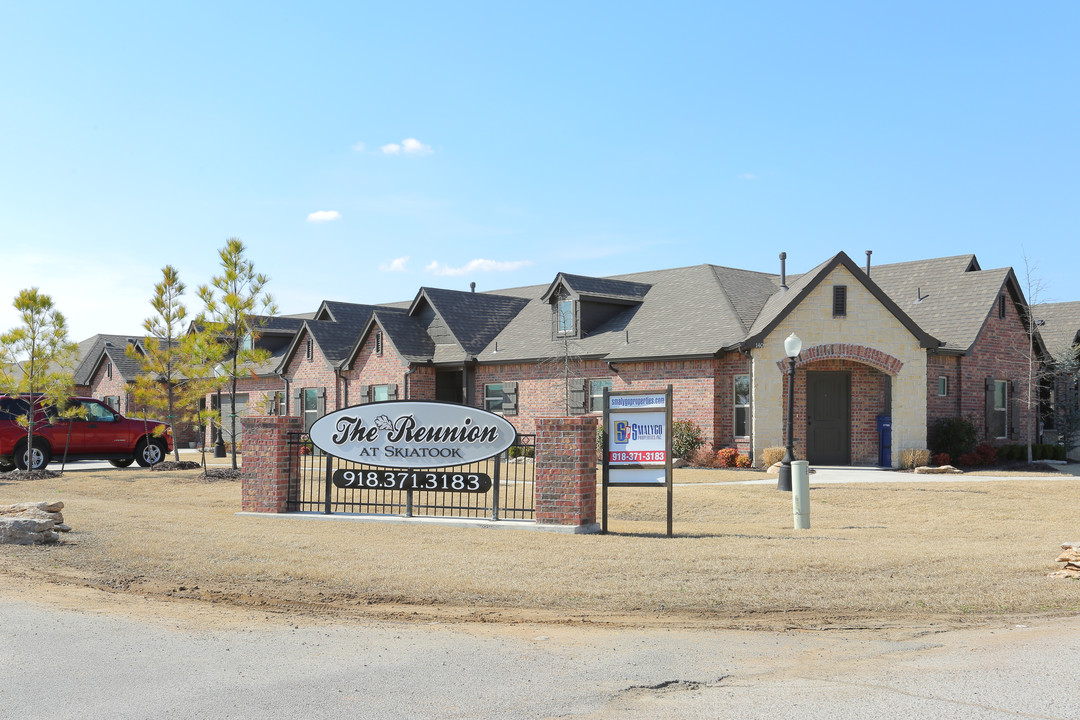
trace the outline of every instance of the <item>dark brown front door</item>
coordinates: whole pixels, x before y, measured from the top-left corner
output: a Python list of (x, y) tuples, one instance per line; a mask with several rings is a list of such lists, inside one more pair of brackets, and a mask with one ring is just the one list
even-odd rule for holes
[(807, 372), (807, 459), (814, 465), (849, 465), (851, 460), (850, 445), (850, 372)]

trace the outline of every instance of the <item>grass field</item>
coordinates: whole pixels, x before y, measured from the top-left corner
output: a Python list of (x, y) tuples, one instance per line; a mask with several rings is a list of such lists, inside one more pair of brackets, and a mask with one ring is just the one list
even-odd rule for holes
[(581, 536), (440, 526), (239, 517), (240, 482), (202, 482), (195, 471), (162, 473), (130, 468), (122, 471), (70, 472), (57, 479), (18, 482), (0, 475), (0, 504), (60, 499), (71, 531), (56, 547), (0, 547), (0, 572), (27, 582), (78, 583), (130, 592), (259, 605), (300, 605), (333, 610), (426, 607), (452, 614), (544, 612), (553, 619), (617, 617), (631, 623), (661, 616), (730, 627), (945, 622), (1080, 611), (1080, 584), (1049, 578), (1061, 542), (1080, 540), (1080, 530), (1071, 512), (1080, 479), (1031, 477), (999, 482), (952, 482), (814, 486), (811, 478), (812, 531), (793, 531), (790, 495), (765, 486), (694, 483), (675, 486), (673, 538), (665, 538), (664, 492), (653, 489), (611, 489), (608, 535)]

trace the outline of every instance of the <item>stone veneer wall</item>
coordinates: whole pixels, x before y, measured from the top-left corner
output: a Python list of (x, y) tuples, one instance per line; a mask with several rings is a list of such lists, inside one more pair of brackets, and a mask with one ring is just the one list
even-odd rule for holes
[[(927, 355), (916, 337), (905, 327), (844, 266), (833, 270), (768, 336), (761, 347), (752, 350), (752, 412), (755, 450), (784, 446), (784, 411), (787, 389), (786, 376), (777, 364), (786, 359), (783, 340), (793, 332), (802, 339), (804, 350), (821, 345), (862, 346), (899, 362), (899, 372), (892, 376), (892, 461), (897, 466), (900, 449), (926, 448), (927, 394)], [(843, 318), (832, 318), (833, 285), (845, 285), (847, 289), (847, 315)], [(879, 370), (896, 369), (894, 360), (876, 361), (874, 354), (856, 354), (852, 357), (840, 358), (865, 364), (879, 363)], [(796, 414), (805, 404), (805, 394), (796, 396)], [(853, 392), (853, 414), (856, 397)]]

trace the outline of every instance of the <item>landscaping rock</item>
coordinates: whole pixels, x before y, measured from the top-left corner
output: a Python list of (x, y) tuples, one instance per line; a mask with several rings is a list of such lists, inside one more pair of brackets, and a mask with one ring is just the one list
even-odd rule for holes
[(61, 502), (39, 502), (37, 503), (22, 503), (0, 506), (0, 544), (15, 544), (24, 545), (56, 542), (59, 538), (59, 532), (70, 532), (70, 527), (66, 525), (60, 511), (65, 505)]
[(1080, 578), (1080, 542), (1075, 543), (1065, 543), (1061, 545), (1062, 551), (1056, 561), (1066, 563), (1064, 568), (1049, 575), (1050, 577), (1061, 578)]
[[(777, 462), (765, 470), (766, 473), (774, 474), (778, 474), (779, 470), (782, 465), (782, 462)], [(813, 474), (817, 471), (812, 467), (808, 467), (808, 474)]]
[(962, 474), (962, 471), (951, 465), (936, 466), (938, 467), (924, 466), (917, 467), (913, 470), (915, 474)]

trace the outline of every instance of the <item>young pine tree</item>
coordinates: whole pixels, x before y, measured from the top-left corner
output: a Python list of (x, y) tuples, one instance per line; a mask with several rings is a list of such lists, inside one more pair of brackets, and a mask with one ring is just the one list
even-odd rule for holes
[(66, 319), (55, 307), (51, 297), (34, 288), (21, 290), (12, 302), (19, 315), (21, 324), (0, 335), (0, 391), (10, 394), (28, 394), (31, 399), (29, 411), (20, 421), (28, 431), (25, 445), (16, 449), (15, 464), (24, 469), (35, 469), (48, 464), (49, 454), (47, 448), (35, 443), (34, 436), (37, 424), (34, 420), (33, 399), (40, 395), (43, 403), (61, 407), (66, 404), (67, 394), (73, 384), (73, 373), (77, 347), (67, 339)]
[[(245, 257), (246, 248), (239, 238), (230, 238), (219, 252), (222, 274), (213, 276), (210, 284), (199, 287), (198, 294), (205, 307), (198, 321), (203, 328), (203, 332), (222, 348), (225, 359), (219, 365), (219, 378), (229, 389), (231, 412), (229, 418), (222, 418), (222, 425), (229, 427), (232, 439), (237, 438), (236, 397), (237, 383), (240, 377), (247, 375), (251, 366), (266, 362), (270, 356), (269, 351), (257, 347), (256, 343), (263, 322), (260, 316), (273, 315), (278, 311), (269, 293), (263, 293), (270, 278), (254, 271), (253, 263)], [(231, 446), (232, 468), (237, 470), (236, 441)]]

